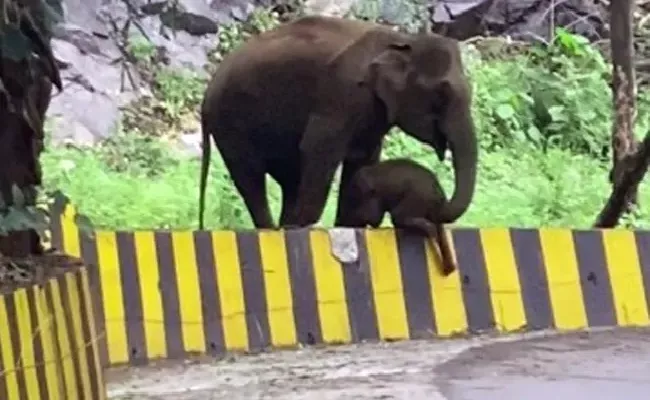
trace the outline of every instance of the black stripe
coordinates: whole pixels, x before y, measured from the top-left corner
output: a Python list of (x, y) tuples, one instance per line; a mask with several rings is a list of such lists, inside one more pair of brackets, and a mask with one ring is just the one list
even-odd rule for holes
[(539, 330), (553, 327), (554, 323), (547, 277), (539, 233), (537, 229), (510, 229), (510, 236), (512, 241), (522, 295), (528, 330)]
[(82, 397), (84, 392), (83, 383), (80, 370), (83, 366), (79, 358), (79, 348), (84, 344), (79, 344), (75, 331), (72, 319), (72, 313), (78, 311), (72, 309), (68, 296), (68, 291), (72, 289), (67, 287), (65, 275), (57, 277), (59, 284), (64, 316), (64, 323), (66, 324), (71, 353), (70, 355), (73, 361), (74, 370), (77, 386), (77, 393)]
[(644, 287), (647, 306), (650, 310), (650, 231), (644, 230), (639, 230), (634, 232), (635, 236), (636, 244), (640, 265)]
[(214, 254), (212, 243), (212, 236), (210, 232), (204, 231), (198, 231), (194, 233), (194, 241), (197, 267), (198, 271), (201, 296), (201, 303), (203, 319), (203, 327), (205, 334), (206, 348), (210, 354), (215, 355), (222, 354), (226, 351), (223, 330), (221, 322), (222, 317), (220, 300), (218, 295), (219, 291), (219, 286), (216, 278)]
[(183, 340), (183, 336), (180, 313), (180, 303), (175, 268), (172, 237), (170, 232), (154, 232), (159, 271), (159, 287), (161, 295), (163, 308), (164, 322), (167, 344), (167, 358), (174, 359), (184, 358), (185, 354)]
[(75, 277), (77, 289), (80, 294), (80, 309), (82, 320), (82, 329), (84, 341), (86, 344), (86, 366), (90, 379), (92, 398), (100, 399), (102, 395), (98, 382), (98, 374), (101, 371), (97, 371), (94, 360), (93, 343), (95, 336), (93, 332), (91, 332), (90, 319), (90, 314), (85, 302), (91, 300), (85, 297), (91, 293), (87, 294), (83, 287), (83, 271), (78, 271)]
[(316, 294), (317, 292), (312, 259), (309, 229), (285, 230), (285, 243), (289, 269), (293, 306), (296, 324), (296, 333), (299, 343), (311, 345), (322, 342), (322, 333), (320, 324), (317, 299)]
[(258, 234), (254, 231), (242, 231), (237, 233), (237, 239), (238, 251), (241, 267), (241, 273), (248, 331), (249, 347), (251, 351), (256, 351), (261, 350), (271, 345), (270, 330), (268, 319), (263, 272), (259, 245)]
[[(37, 297), (35, 294), (36, 287), (31, 287), (27, 292), (29, 314), (32, 328), (33, 336), (34, 363), (37, 376), (40, 395), (40, 399), (45, 400), (49, 399), (49, 394), (47, 386), (47, 377), (45, 371), (45, 362), (43, 348), (45, 341), (43, 337), (43, 332), (50, 327), (45, 325), (41, 326), (37, 312)], [(54, 360), (46, 360), (51, 362)]]
[(431, 251), (438, 251), (436, 246), (431, 239), (415, 234), (403, 229), (395, 229), (396, 234), (399, 258), (409, 329), (409, 337), (413, 339), (430, 337), (437, 332), (434, 316), (433, 302), (431, 292), (431, 283), (429, 279), (429, 269), (426, 256), (426, 241), (431, 241)]
[(50, 219), (50, 225), (51, 237), (50, 239), (51, 247), (60, 251), (63, 251), (63, 238), (62, 227), (61, 210), (56, 210), (55, 211), (53, 207), (49, 207)]
[(609, 274), (607, 267), (602, 237), (600, 231), (573, 231), (573, 237), (585, 307), (589, 326), (616, 326), (616, 319)]
[(143, 365), (147, 364), (148, 357), (145, 336), (143, 307), (142, 303), (135, 245), (133, 233), (129, 232), (116, 232), (116, 241), (120, 271), (126, 326), (127, 341), (129, 349), (129, 363), (132, 365)]
[(15, 364), (13, 367), (15, 369), (18, 383), (20, 399), (27, 399), (27, 391), (25, 373), (25, 366), (23, 362), (23, 355), (21, 349), (21, 338), (19, 333), (17, 313), (15, 305), (15, 292), (4, 296), (8, 319), (7, 323), (9, 328)]
[(359, 257), (358, 262), (348, 263), (342, 263), (343, 272), (352, 341), (357, 342), (365, 340), (375, 340), (379, 338), (379, 331), (376, 314), (370, 272), (370, 267), (367, 248), (365, 238), (365, 230), (359, 229), (355, 229), (355, 238), (357, 242)]
[(494, 315), (491, 303), (489, 284), (479, 229), (459, 228), (453, 230), (453, 241), (457, 257), (459, 272), (461, 277), (463, 297), (468, 321), (468, 331), (475, 332), (493, 330), (496, 326)]
[(95, 319), (95, 326), (98, 334), (97, 343), (100, 362), (101, 367), (105, 368), (110, 366), (108, 351), (106, 334), (105, 317), (103, 305), (103, 295), (99, 267), (97, 247), (95, 238), (81, 232), (79, 232), (79, 237), (81, 254), (87, 269), (90, 292), (95, 294), (91, 296)]

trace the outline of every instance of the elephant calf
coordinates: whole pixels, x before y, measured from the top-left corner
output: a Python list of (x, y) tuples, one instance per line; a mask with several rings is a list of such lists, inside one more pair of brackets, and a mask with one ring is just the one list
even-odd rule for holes
[(452, 273), (456, 267), (454, 263), (449, 244), (440, 219), (440, 210), (447, 200), (444, 191), (435, 174), (410, 159), (392, 159), (361, 168), (353, 177), (347, 189), (353, 206), (344, 217), (346, 226), (361, 227), (368, 225), (375, 227), (379, 226), (386, 212), (390, 213), (393, 224), (396, 228), (414, 230), (436, 238), (442, 267), (441, 273), (446, 276)]

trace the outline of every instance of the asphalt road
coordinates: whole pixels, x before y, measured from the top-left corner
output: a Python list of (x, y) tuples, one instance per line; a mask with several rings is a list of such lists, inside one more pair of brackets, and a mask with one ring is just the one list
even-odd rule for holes
[(628, 400), (647, 399), (650, 394), (650, 330), (617, 330), (561, 335), (549, 334), (530, 334), (497, 338), (477, 338), (468, 340), (418, 341), (383, 344), (367, 344), (321, 349), (309, 349), (268, 353), (255, 356), (243, 356), (220, 361), (188, 362), (181, 364), (162, 363), (157, 366), (108, 372), (110, 399), (164, 400), (257, 399), (307, 400), (390, 399), (463, 400), (532, 400), (543, 399), (600, 400), (622, 398)]

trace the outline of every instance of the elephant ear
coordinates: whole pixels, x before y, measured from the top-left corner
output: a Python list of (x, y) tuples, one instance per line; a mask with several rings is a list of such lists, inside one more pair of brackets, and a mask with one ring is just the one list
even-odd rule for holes
[(407, 43), (403, 43), (392, 43), (369, 63), (365, 72), (364, 83), (373, 89), (377, 95), (384, 103), (386, 107), (388, 120), (391, 124), (395, 122), (399, 109), (399, 105), (400, 93), (406, 90), (407, 86), (408, 77), (410, 70), (410, 60), (409, 53), (412, 47)]

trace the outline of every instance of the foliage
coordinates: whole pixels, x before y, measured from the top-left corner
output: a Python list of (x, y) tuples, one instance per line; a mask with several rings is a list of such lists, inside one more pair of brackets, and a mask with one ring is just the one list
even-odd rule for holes
[(179, 119), (183, 113), (195, 110), (201, 102), (203, 93), (205, 86), (205, 81), (198, 76), (198, 74), (188, 70), (175, 70), (168, 68), (161, 68), (156, 74), (155, 87), (154, 85), (156, 97), (160, 99), (160, 105), (168, 118), (175, 120)]
[(90, 150), (108, 169), (120, 173), (127, 173), (131, 175), (150, 179), (157, 178), (166, 168), (175, 168), (178, 164), (178, 156), (168, 145), (150, 136), (142, 135), (132, 131), (128, 132), (119, 132), (103, 141), (96, 149)]
[(280, 23), (279, 15), (270, 9), (264, 8), (258, 8), (242, 23), (236, 23), (226, 24), (220, 27), (218, 35), (218, 43), (213, 53), (211, 53), (211, 59), (218, 64), (223, 58), (227, 54), (239, 46), (252, 36), (256, 35), (271, 29), (279, 25)]
[(347, 17), (382, 22), (389, 21), (393, 24), (398, 24), (401, 29), (408, 32), (417, 32), (421, 28), (429, 14), (427, 10), (428, 2), (423, 0), (402, 1), (398, 0), (362, 0), (354, 3)]

